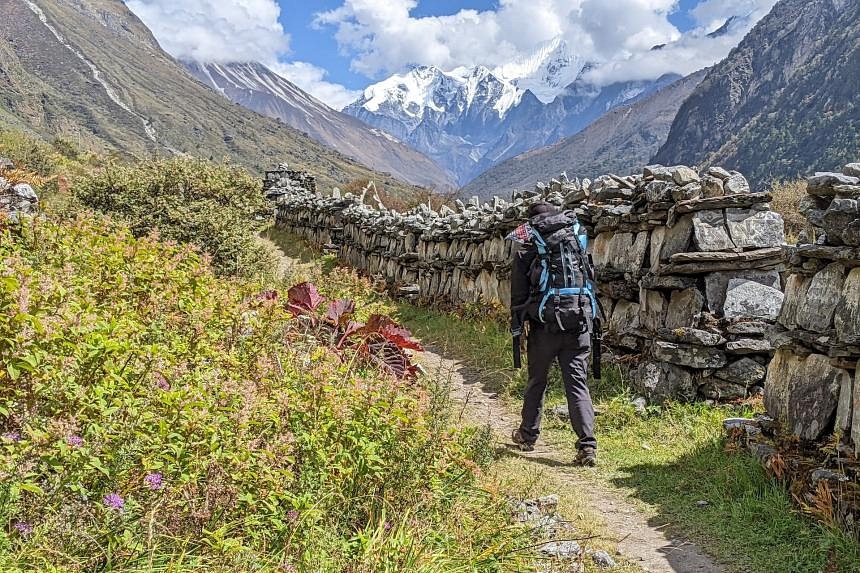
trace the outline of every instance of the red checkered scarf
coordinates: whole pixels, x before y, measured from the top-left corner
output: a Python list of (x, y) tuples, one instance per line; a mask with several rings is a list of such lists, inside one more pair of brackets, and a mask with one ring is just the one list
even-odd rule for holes
[(517, 243), (525, 244), (531, 239), (532, 235), (532, 230), (531, 226), (527, 223), (519, 226), (506, 237), (506, 239)]

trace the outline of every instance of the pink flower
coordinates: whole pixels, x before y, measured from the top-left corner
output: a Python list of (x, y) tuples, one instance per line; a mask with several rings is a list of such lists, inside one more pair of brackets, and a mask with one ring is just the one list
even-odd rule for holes
[(154, 383), (156, 387), (164, 391), (170, 391), (170, 385), (161, 372), (155, 374), (155, 381)]
[(33, 531), (33, 526), (26, 522), (19, 521), (15, 523), (14, 527), (18, 532), (18, 533), (24, 537), (29, 536)]
[(76, 435), (69, 435), (66, 439), (66, 443), (71, 447), (75, 448), (79, 448), (83, 446), (84, 440), (80, 436)]
[(112, 492), (104, 496), (102, 501), (105, 506), (109, 508), (117, 511), (122, 512), (125, 503), (123, 498), (116, 493)]
[(290, 522), (295, 522), (297, 521), (299, 517), (299, 513), (297, 510), (293, 509), (294, 510), (290, 510), (287, 514), (287, 517)]
[(163, 489), (163, 474), (156, 472), (148, 474), (144, 477), (144, 484), (148, 486), (151, 490), (155, 491)]

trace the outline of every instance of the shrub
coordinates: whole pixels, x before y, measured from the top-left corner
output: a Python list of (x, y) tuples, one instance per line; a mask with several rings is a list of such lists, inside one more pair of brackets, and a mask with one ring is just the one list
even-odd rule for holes
[(433, 395), (414, 381), (387, 376), (348, 345), (334, 350), (312, 321), (291, 312), (280, 297), (248, 280), (216, 278), (193, 249), (132, 236), (127, 229), (102, 218), (84, 215), (69, 223), (35, 219), (16, 231), (0, 228), (0, 570), (89, 571), (268, 571), (500, 571), (512, 549), (503, 500), (472, 491), (474, 464), (468, 459), (463, 439), (434, 417)]
[(128, 166), (110, 162), (102, 169), (78, 180), (72, 190), (84, 205), (112, 215), (126, 222), (135, 236), (140, 237), (157, 231), (163, 239), (194, 244), (210, 256), (216, 272), (222, 275), (254, 275), (272, 268), (271, 254), (257, 239), (256, 235), (265, 225), (271, 215), (271, 207), (262, 195), (261, 182), (239, 167), (223, 164), (215, 164), (199, 159), (176, 158), (167, 160), (154, 160)]
[(785, 222), (785, 229), (787, 241), (791, 243), (795, 243), (800, 232), (809, 228), (809, 223), (799, 210), (800, 201), (806, 194), (806, 181), (794, 181), (774, 182), (771, 186), (771, 191), (773, 195), (772, 206), (773, 210), (782, 215)]

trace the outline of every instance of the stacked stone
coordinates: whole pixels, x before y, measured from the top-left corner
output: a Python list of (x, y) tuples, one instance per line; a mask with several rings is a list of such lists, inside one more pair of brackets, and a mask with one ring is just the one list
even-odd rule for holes
[(601, 298), (608, 319), (607, 342), (615, 348), (644, 355), (632, 380), (639, 391), (654, 402), (670, 398), (693, 399), (697, 397), (719, 400), (742, 398), (761, 389), (772, 349), (764, 334), (777, 317), (782, 301), (780, 273), (783, 268), (784, 225), (781, 216), (769, 210), (769, 193), (752, 193), (743, 174), (713, 168), (701, 176), (689, 167), (648, 166), (638, 175), (628, 177), (604, 176), (591, 183), (581, 218), (592, 226), (595, 236), (593, 252)]
[(482, 205), (477, 198), (435, 211), (424, 205), (403, 214), (388, 210), (379, 203), (373, 208), (354, 195), (324, 197), (308, 190), (294, 189), (281, 195), (278, 205), (278, 223), (315, 244), (336, 246), (342, 259), (366, 274), (381, 278), (423, 301), (475, 302), (481, 300), (509, 303), (511, 259), (515, 246), (503, 238), (525, 220), (530, 204), (543, 200), (575, 211), (589, 233), (601, 299), (607, 316), (607, 345), (618, 351), (644, 354), (636, 380), (643, 394), (658, 402), (668, 397), (727, 399), (742, 397), (764, 381), (771, 348), (763, 334), (778, 314), (782, 299), (779, 273), (783, 265), (783, 225), (781, 217), (769, 210), (767, 193), (752, 193), (743, 175), (714, 168), (701, 176), (688, 167), (648, 166), (641, 174), (625, 177), (606, 175), (591, 181), (561, 177), (527, 192), (514, 192), (511, 202), (498, 198)]
[(290, 169), (288, 164), (282, 162), (276, 169), (266, 172), (263, 181), (263, 189), (267, 197), (273, 200), (294, 190), (305, 190), (313, 193), (316, 192), (316, 181), (314, 176), (306, 172), (299, 170)]
[(30, 185), (26, 183), (22, 183), (12, 184), (3, 176), (14, 169), (14, 163), (10, 160), (6, 158), (0, 158), (0, 212), (6, 212), (10, 221), (17, 222), (20, 215), (31, 215), (36, 212), (38, 204), (38, 196)]
[(818, 440), (836, 430), (843, 438), (843, 447), (851, 441), (860, 454), (860, 383), (858, 379), (860, 355), (860, 210), (857, 205), (860, 194), (860, 163), (846, 165), (842, 173), (817, 173), (808, 179), (808, 195), (802, 200), (801, 209), (815, 231), (817, 239), (812, 245), (804, 235), (790, 256), (790, 274), (786, 282), (785, 304), (779, 317), (779, 329), (772, 338), (777, 349), (766, 383), (765, 402), (769, 415), (782, 422), (784, 430), (805, 440)]

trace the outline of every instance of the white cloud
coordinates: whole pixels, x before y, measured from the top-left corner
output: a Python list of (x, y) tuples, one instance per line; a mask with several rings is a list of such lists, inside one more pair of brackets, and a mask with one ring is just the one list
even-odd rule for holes
[(350, 90), (339, 84), (324, 81), (327, 71), (310, 63), (294, 61), (295, 62), (283, 63), (278, 62), (268, 64), (271, 69), (292, 82), (305, 91), (311, 94), (334, 109), (340, 110), (359, 98), (362, 92)]
[(289, 40), (278, 20), (280, 8), (275, 0), (127, 0), (127, 6), (152, 30), (162, 47), (174, 57), (191, 60), (223, 63), (272, 60), (288, 51)]
[[(411, 64), (434, 65), (443, 69), (480, 64), (494, 67), (530, 53), (537, 44), (562, 35), (583, 58), (600, 65), (591, 74), (591, 80), (601, 83), (637, 79), (653, 79), (669, 72), (687, 74), (712, 64), (724, 57), (752, 26), (775, 4), (776, 0), (704, 0), (693, 12), (699, 28), (683, 35), (668, 19), (677, 6), (676, 0), (500, 0), (497, 9), (487, 11), (463, 10), (453, 15), (420, 17), (410, 16), (419, 0), (344, 0), (338, 8), (317, 14), (316, 25), (333, 27), (342, 50), (352, 57), (352, 69), (371, 77), (401, 72)], [(707, 34), (722, 25), (731, 16), (742, 17), (726, 36), (710, 39)], [(650, 49), (659, 44), (667, 44), (663, 50)]]
[(268, 66), (326, 104), (339, 109), (358, 98), (359, 92), (353, 92), (338, 84), (325, 81), (326, 71), (309, 63), (296, 61), (284, 62), (283, 57), (288, 54), (290, 39), (279, 22), (281, 10), (276, 0), (128, 0), (127, 5), (153, 32), (163, 48), (173, 56), (182, 59), (213, 63), (260, 62)]

